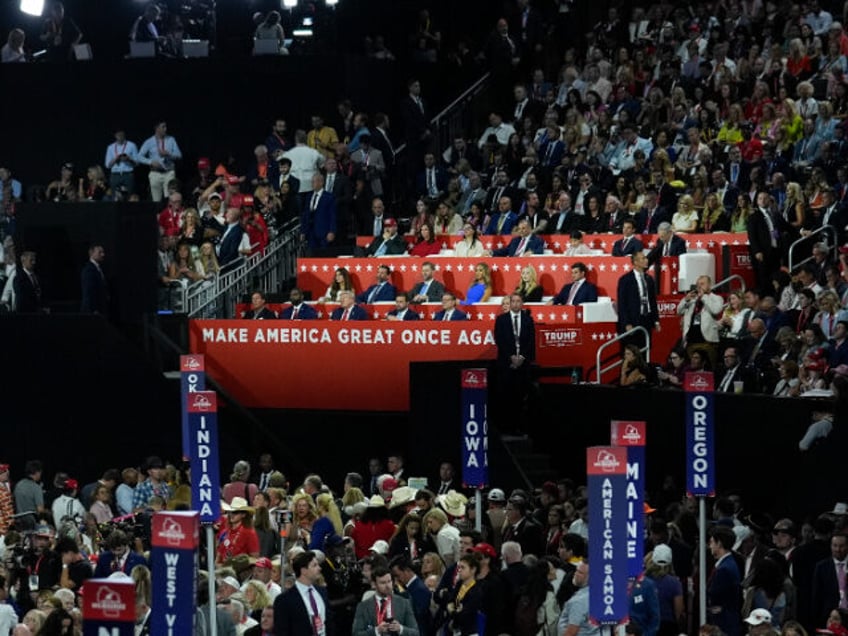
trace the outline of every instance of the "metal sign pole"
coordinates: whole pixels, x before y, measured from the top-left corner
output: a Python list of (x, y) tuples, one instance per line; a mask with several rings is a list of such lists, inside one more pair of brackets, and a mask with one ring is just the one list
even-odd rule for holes
[(215, 538), (213, 524), (206, 524), (207, 555), (208, 581), (208, 587), (209, 599), (208, 603), (209, 609), (209, 632), (210, 636), (217, 636), (217, 603), (215, 589)]
[(482, 496), (483, 490), (478, 487), (477, 492), (475, 499), (475, 530), (478, 532), (482, 532)]
[(706, 624), (706, 596), (707, 592), (706, 559), (706, 552), (707, 548), (706, 543), (706, 497), (699, 497), (699, 600), (700, 624)]

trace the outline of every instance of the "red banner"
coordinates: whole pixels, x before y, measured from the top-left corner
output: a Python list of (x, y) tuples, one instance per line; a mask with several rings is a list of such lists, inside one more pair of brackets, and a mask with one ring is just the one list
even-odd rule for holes
[[(473, 321), (461, 322), (316, 321), (230, 320), (190, 321), (191, 351), (205, 354), (207, 372), (245, 406), (258, 408), (337, 409), (405, 411), (409, 408), (409, 362), (457, 360), (493, 360), (496, 356), (492, 326), (501, 307), (479, 304), (472, 309)], [(616, 337), (616, 325), (610, 322), (584, 323), (581, 307), (528, 305), (537, 323), (537, 362), (542, 367), (581, 366), (584, 370), (583, 377), (594, 380), (587, 372), (594, 367), (597, 348)], [(662, 330), (653, 334), (652, 349), (654, 360), (663, 364), (668, 352), (680, 335), (679, 320), (676, 314), (676, 299), (659, 301)], [(425, 314), (438, 310), (436, 305), (426, 305)], [(612, 382), (617, 376), (613, 373), (603, 378), (604, 382)], [(612, 356), (619, 352), (614, 345), (608, 353)], [(375, 378), (379, 378), (379, 390), (375, 390)]]

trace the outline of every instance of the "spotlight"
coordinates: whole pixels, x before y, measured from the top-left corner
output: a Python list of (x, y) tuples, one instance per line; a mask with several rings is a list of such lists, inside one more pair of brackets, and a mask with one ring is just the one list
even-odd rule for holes
[(44, 0), (20, 0), (20, 10), (26, 14), (40, 17), (43, 13), (44, 7)]
[(293, 37), (304, 38), (312, 37), (313, 33), (312, 29), (306, 28), (302, 28), (300, 29), (294, 29), (292, 33)]
[(327, 6), (334, 6), (338, 4), (338, 0), (325, 0)]
[(303, 18), (303, 26), (305, 27), (309, 27), (313, 26), (313, 18), (308, 16)]
[(297, 5), (297, 0), (283, 0), (283, 7), (288, 9), (295, 8)]

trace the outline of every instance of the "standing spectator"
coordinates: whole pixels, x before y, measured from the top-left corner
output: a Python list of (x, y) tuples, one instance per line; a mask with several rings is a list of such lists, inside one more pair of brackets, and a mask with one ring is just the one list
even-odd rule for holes
[(89, 259), (82, 269), (81, 280), (82, 294), (81, 313), (95, 313), (108, 316), (109, 310), (109, 298), (108, 285), (102, 269), (102, 264), (105, 258), (105, 250), (101, 244), (94, 244), (88, 249)]
[[(15, 513), (9, 481), (9, 464), (0, 464), (0, 534), (5, 535), (9, 529)], [(2, 605), (2, 599), (0, 596), (0, 605)], [(2, 589), (3, 585), (0, 585), (0, 589)]]
[(740, 619), (742, 593), (740, 574), (731, 549), (736, 541), (734, 532), (729, 527), (716, 525), (709, 532), (709, 548), (712, 555), (716, 560), (713, 572), (709, 578), (707, 593), (707, 622), (720, 628), (726, 636), (739, 636), (741, 630)]
[(313, 190), (313, 183), (312, 178), (323, 165), (324, 161), (324, 155), (307, 145), (307, 133), (303, 130), (297, 130), (295, 134), (295, 147), (284, 153), (283, 157), (288, 159), (291, 163), (291, 174), (299, 181), (299, 189), (298, 193), (301, 205), (301, 209), (307, 205)]
[(312, 128), (307, 135), (307, 145), (311, 148), (323, 154), (328, 159), (335, 157), (335, 148), (339, 141), (338, 137), (334, 128), (325, 125), (323, 117), (319, 115), (312, 115), (311, 120)]
[(138, 155), (138, 162), (150, 167), (150, 171), (148, 176), (152, 200), (158, 202), (168, 196), (168, 185), (175, 177), (175, 162), (182, 159), (182, 153), (174, 137), (167, 134), (167, 123), (163, 121), (155, 125), (154, 134), (143, 143)]
[(72, 19), (66, 16), (63, 2), (56, 1), (50, 5), (40, 38), (47, 48), (47, 59), (53, 62), (63, 62), (71, 59), (73, 45), (78, 44), (82, 38), (82, 33)]
[(285, 34), (284, 30), (280, 23), (281, 19), (280, 13), (275, 10), (271, 10), (267, 15), (263, 22), (258, 25), (254, 34), (254, 38), (258, 40), (263, 39), (268, 39), (277, 41), (280, 54), (287, 54), (290, 52), (284, 47)]
[(337, 225), (337, 213), (335, 200), (332, 194), (324, 190), (324, 176), (316, 172), (311, 176), (311, 183), (308, 197), (302, 208), (301, 221), (301, 238), (308, 243), (311, 250), (328, 247), (335, 241)]
[(133, 503), (134, 490), (138, 482), (138, 472), (135, 468), (129, 467), (123, 470), (121, 474), (122, 482), (116, 489), (116, 500), (117, 512), (119, 516), (130, 514), (133, 510)]
[(13, 281), (14, 295), (15, 300), (14, 305), (15, 311), (19, 313), (39, 313), (42, 309), (42, 289), (34, 270), (36, 263), (36, 253), (32, 251), (25, 251), (21, 256), (21, 262), (15, 273)]
[(19, 28), (15, 28), (10, 31), (7, 42), (0, 50), (0, 60), (3, 63), (26, 62), (27, 60), (24, 48), (25, 38), (25, 32)]
[(617, 294), (618, 324), (618, 333), (628, 332), (637, 326), (643, 326), (649, 333), (655, 328), (660, 328), (656, 297), (656, 288), (653, 278), (646, 275), (648, 260), (644, 253), (638, 252), (631, 256), (632, 270), (619, 279)]
[(133, 511), (143, 510), (148, 504), (151, 498), (157, 496), (166, 504), (171, 495), (169, 486), (164, 481), (164, 465), (161, 459), (155, 456), (151, 456), (145, 461), (145, 466), (148, 478), (136, 486), (133, 497)]
[(411, 182), (417, 169), (421, 164), (431, 136), (426, 106), (421, 97), (421, 82), (413, 77), (407, 82), (408, 94), (401, 102), (401, 113), (408, 153), (409, 181)]
[(120, 189), (128, 195), (135, 194), (134, 170), (138, 155), (138, 148), (134, 142), (127, 140), (124, 130), (117, 130), (115, 134), (115, 141), (107, 147), (105, 157), (105, 167), (110, 173), (110, 186), (113, 193), (117, 194)]
[[(523, 298), (518, 292), (510, 295), (509, 312), (500, 315), (496, 318), (494, 331), (498, 354), (497, 360), (498, 378), (500, 386), (501, 405), (497, 412), (502, 415), (501, 430), (521, 429), (519, 422), (523, 403), (530, 385), (530, 368), (535, 360), (535, 325), (530, 312), (523, 310)], [(542, 552), (535, 551), (536, 556), (542, 556)], [(533, 548), (539, 548), (534, 542)]]
[(44, 493), (41, 483), (43, 469), (40, 460), (31, 460), (26, 463), (25, 470), (25, 477), (18, 482), (14, 489), (15, 513), (19, 515), (30, 513), (19, 517), (15, 524), (22, 530), (35, 528), (36, 515), (45, 512)]

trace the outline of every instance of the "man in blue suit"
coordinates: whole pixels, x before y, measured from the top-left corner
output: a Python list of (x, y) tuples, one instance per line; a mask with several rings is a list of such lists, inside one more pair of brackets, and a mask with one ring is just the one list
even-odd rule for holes
[(324, 190), (324, 176), (317, 172), (312, 179), (312, 193), (303, 207), (301, 214), (301, 237), (308, 243), (310, 250), (325, 248), (334, 242), (337, 225), (337, 212), (335, 199), (333, 194)]
[(431, 153), (427, 153), (424, 157), (424, 170), (418, 174), (416, 181), (416, 192), (419, 197), (433, 201), (438, 200), (447, 189), (448, 179), (448, 175), (446, 171), (436, 164), (435, 156)]
[(735, 535), (729, 527), (716, 525), (709, 532), (708, 547), (716, 561), (713, 572), (710, 576), (707, 591), (707, 622), (720, 628), (726, 636), (739, 636), (741, 629), (740, 617), (742, 597), (741, 580), (740, 573), (732, 552), (732, 547), (735, 542)]
[(631, 271), (623, 275), (618, 281), (617, 294), (618, 334), (628, 332), (638, 326), (642, 326), (650, 333), (655, 328), (659, 329), (660, 325), (656, 297), (656, 288), (653, 278), (646, 275), (648, 264), (648, 259), (641, 251), (631, 255), (632, 267)]
[(430, 627), (432, 620), (430, 612), (430, 604), (432, 595), (421, 578), (417, 576), (408, 557), (400, 555), (392, 559), (390, 563), (391, 570), (396, 580), (405, 587), (406, 594), (411, 602), (419, 633), (423, 635), (431, 633)]
[(305, 303), (302, 291), (298, 288), (293, 288), (290, 292), (290, 299), (291, 305), (283, 310), (280, 315), (280, 319), (285, 320), (313, 320), (318, 318), (316, 310), (311, 306)]
[(274, 624), (275, 634), (282, 636), (332, 636), (335, 632), (331, 618), (330, 605), (325, 588), (315, 586), (321, 575), (321, 568), (313, 551), (307, 551), (296, 556), (292, 561), (292, 566), (296, 579), (293, 586), (274, 600)]
[(581, 262), (577, 262), (572, 265), (571, 271), (572, 273), (572, 282), (565, 285), (555, 297), (546, 304), (552, 305), (577, 305), (590, 302), (596, 302), (598, 298), (598, 292), (597, 287), (586, 279), (587, 268), (585, 264)]
[(492, 217), (489, 224), (485, 230), (484, 234), (489, 235), (510, 235), (517, 220), (517, 215), (512, 210), (512, 202), (510, 198), (506, 196), (502, 196), (498, 202), (498, 211)]
[(523, 256), (530, 253), (537, 254), (542, 254), (544, 250), (544, 241), (538, 236), (533, 234), (528, 220), (522, 219), (517, 226), (517, 235), (510, 241), (509, 245), (503, 248), (497, 249), (492, 252), (492, 256)]
[(456, 296), (450, 292), (445, 292), (442, 297), (442, 305), (443, 309), (434, 315), (434, 320), (439, 321), (453, 321), (468, 320), (468, 317), (466, 313), (456, 308)]
[(407, 292), (397, 292), (395, 300), (396, 308), (387, 313), (387, 320), (392, 321), (409, 321), (420, 320), (419, 314), (409, 308), (410, 296)]
[(246, 235), (244, 229), (240, 223), (241, 213), (240, 208), (233, 207), (227, 209), (225, 218), (227, 225), (221, 240), (217, 247), (218, 249), (218, 260), (221, 267), (233, 262), (239, 258), (244, 247), (243, 240)]
[(348, 290), (339, 292), (338, 297), (339, 297), (340, 307), (334, 310), (329, 318), (332, 320), (344, 321), (353, 320), (369, 320), (367, 312), (355, 303), (355, 298), (353, 292)]
[(635, 220), (627, 218), (623, 221), (622, 228), (623, 238), (614, 243), (612, 251), (612, 256), (630, 256), (635, 252), (643, 250), (643, 244), (635, 235)]
[(356, 297), (357, 302), (372, 304), (376, 302), (387, 302), (395, 300), (396, 296), (396, 289), (389, 281), (391, 271), (387, 265), (380, 265), (377, 269), (376, 282), (363, 292)]

